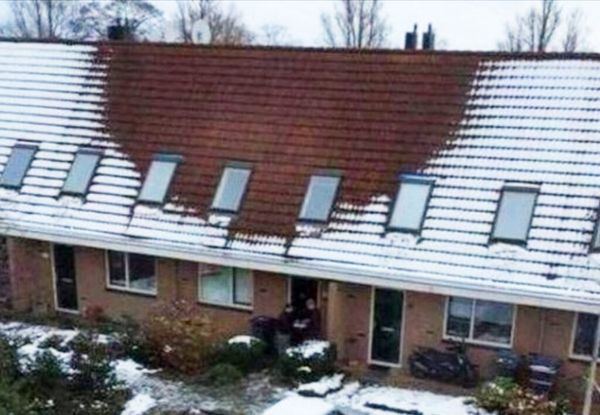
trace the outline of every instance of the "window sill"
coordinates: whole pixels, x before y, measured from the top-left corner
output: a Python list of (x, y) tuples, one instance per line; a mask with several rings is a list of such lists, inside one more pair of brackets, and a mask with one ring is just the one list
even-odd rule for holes
[[(587, 363), (589, 363), (592, 361), (592, 357), (583, 355), (570, 354), (568, 358), (569, 358), (569, 360)], [(598, 359), (598, 362), (600, 362), (600, 356)]]
[(234, 311), (251, 312), (253, 311), (253, 306), (251, 305), (246, 306), (246, 305), (231, 304), (210, 302), (202, 300), (199, 300), (198, 303), (199, 304), (203, 306), (207, 306), (212, 307), (226, 309)]
[[(512, 349), (512, 343), (502, 343), (488, 342), (479, 340), (469, 339), (465, 339), (464, 341), (467, 345), (487, 348), (502, 349)], [(442, 340), (445, 342), (461, 343), (463, 340), (462, 338), (455, 337), (446, 335), (445, 334)]]
[(155, 291), (148, 291), (132, 289), (123, 287), (111, 286), (110, 285), (105, 287), (107, 291), (122, 293), (145, 297), (156, 298), (157, 296), (157, 292)]

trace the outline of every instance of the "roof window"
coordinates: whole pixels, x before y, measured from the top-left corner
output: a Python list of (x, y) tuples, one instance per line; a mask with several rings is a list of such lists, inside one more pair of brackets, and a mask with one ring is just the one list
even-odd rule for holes
[(303, 221), (322, 222), (326, 222), (329, 218), (337, 193), (341, 179), (341, 173), (332, 171), (321, 174), (313, 175), (310, 180), (300, 213), (299, 219)]
[(93, 149), (80, 149), (77, 153), (63, 187), (62, 192), (66, 194), (81, 196), (86, 194), (95, 172), (101, 157), (101, 151)]
[(13, 188), (20, 188), (24, 178), (29, 168), (35, 154), (37, 147), (30, 145), (17, 144), (13, 149), (11, 154), (4, 168), (0, 181), (0, 185)]
[(536, 199), (539, 192), (539, 187), (527, 185), (523, 186), (513, 185), (505, 185), (502, 192), (492, 234), (492, 240), (497, 241), (521, 244), (526, 244), (533, 215)]
[(393, 207), (388, 226), (389, 229), (414, 233), (420, 233), (424, 222), (427, 206), (434, 184), (434, 179), (416, 176), (403, 176), (400, 181), (399, 187)]
[(178, 164), (182, 162), (182, 157), (178, 155), (162, 153), (155, 155), (150, 166), (140, 193), (138, 200), (142, 202), (161, 204), (164, 202)]
[(231, 213), (235, 213), (239, 211), (241, 203), (247, 187), (251, 173), (250, 164), (237, 162), (231, 163), (224, 168), (219, 184), (212, 203), (212, 209)]

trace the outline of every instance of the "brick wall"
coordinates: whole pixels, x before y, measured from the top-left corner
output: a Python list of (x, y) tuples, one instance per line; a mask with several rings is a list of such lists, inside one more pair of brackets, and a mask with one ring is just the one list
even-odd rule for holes
[(10, 306), (10, 286), (8, 257), (7, 246), (7, 238), (0, 236), (0, 308)]

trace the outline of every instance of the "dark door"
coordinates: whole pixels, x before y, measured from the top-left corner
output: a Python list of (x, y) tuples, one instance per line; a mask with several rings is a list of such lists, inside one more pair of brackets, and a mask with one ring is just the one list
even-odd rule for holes
[(57, 307), (59, 309), (73, 311), (78, 311), (78, 303), (76, 279), (74, 252), (73, 246), (55, 244), (53, 250), (54, 270), (56, 279), (55, 283)]
[(382, 289), (375, 289), (374, 291), (372, 323), (371, 361), (396, 365), (400, 363), (400, 350), (402, 323), (403, 301), (403, 293), (399, 291)]
[(318, 305), (318, 281), (313, 279), (291, 277), (291, 288), (290, 297), (291, 303), (294, 307), (295, 310), (302, 310), (305, 306), (307, 299), (312, 298)]

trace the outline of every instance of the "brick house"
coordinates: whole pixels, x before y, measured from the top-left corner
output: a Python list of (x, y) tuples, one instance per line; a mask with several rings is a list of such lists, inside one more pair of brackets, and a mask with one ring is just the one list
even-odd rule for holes
[(580, 378), (588, 367), (600, 305), (600, 237), (595, 230), (600, 193), (600, 133), (597, 80), (600, 56), (398, 51), (364, 51), (270, 48), (225, 48), (183, 45), (26, 43), (0, 41), (0, 233), (7, 237), (12, 307), (46, 313), (79, 313), (96, 306), (113, 318), (125, 314), (140, 318), (156, 303), (178, 299), (194, 301), (233, 333), (247, 330), (249, 317), (260, 315), (278, 316), (286, 303), (315, 297), (323, 316), (323, 335), (337, 343), (342, 361), (401, 368), (416, 345), (443, 347), (444, 341), (464, 337), (471, 344), (470, 353), (486, 374), (497, 350), (509, 348), (523, 354), (534, 352), (562, 358), (564, 380)]

